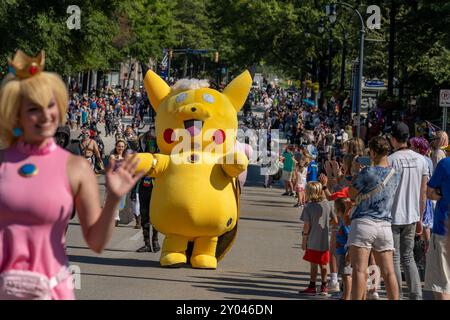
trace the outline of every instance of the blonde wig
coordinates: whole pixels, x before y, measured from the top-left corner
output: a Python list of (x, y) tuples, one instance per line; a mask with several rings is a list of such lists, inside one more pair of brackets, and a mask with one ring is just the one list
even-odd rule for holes
[(182, 91), (194, 90), (202, 88), (207, 88), (210, 86), (208, 80), (202, 79), (204, 80), (196, 79), (179, 79), (171, 88), (171, 94), (175, 94)]
[(40, 107), (44, 109), (48, 107), (50, 101), (54, 97), (60, 112), (59, 124), (64, 123), (66, 116), (68, 101), (68, 92), (66, 87), (60, 76), (55, 73), (45, 72), (41, 72), (26, 79), (21, 79), (11, 74), (7, 75), (3, 81), (0, 88), (0, 139), (1, 143), (4, 147), (8, 147), (15, 143), (16, 138), (13, 135), (13, 129), (18, 126), (20, 108), (24, 100), (28, 100)]
[(308, 201), (313, 202), (319, 202), (324, 200), (324, 194), (322, 184), (319, 182), (312, 181), (307, 183), (306, 188), (306, 197)]
[(432, 145), (434, 149), (439, 149), (443, 147), (446, 147), (449, 143), (449, 139), (447, 133), (444, 131), (438, 131), (433, 139)]

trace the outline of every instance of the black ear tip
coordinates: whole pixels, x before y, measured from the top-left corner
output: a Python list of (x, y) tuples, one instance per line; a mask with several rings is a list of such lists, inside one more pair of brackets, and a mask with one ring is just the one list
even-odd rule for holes
[(146, 74), (149, 69), (147, 65), (145, 63), (141, 63), (141, 67), (143, 76), (144, 78)]

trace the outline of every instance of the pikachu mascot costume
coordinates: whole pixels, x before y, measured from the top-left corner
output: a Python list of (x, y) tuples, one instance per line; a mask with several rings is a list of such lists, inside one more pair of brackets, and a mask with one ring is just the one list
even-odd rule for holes
[(163, 267), (177, 267), (189, 262), (193, 268), (216, 269), (217, 263), (227, 252), (235, 239), (239, 214), (239, 199), (240, 189), (237, 177), (247, 169), (248, 160), (244, 153), (235, 149), (237, 124), (237, 114), (246, 100), (252, 84), (250, 73), (246, 71), (237, 77), (221, 92), (211, 89), (206, 81), (182, 79), (171, 88), (154, 72), (145, 68), (144, 85), (151, 103), (157, 115), (155, 122), (157, 143), (161, 153), (157, 154), (142, 153), (137, 155), (140, 160), (137, 172), (142, 171), (155, 179), (150, 206), (151, 221), (157, 230), (165, 235), (160, 261)]

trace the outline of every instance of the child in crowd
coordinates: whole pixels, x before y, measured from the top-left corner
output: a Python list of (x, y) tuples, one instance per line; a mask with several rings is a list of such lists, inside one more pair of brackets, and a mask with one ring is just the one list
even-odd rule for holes
[(321, 285), (320, 294), (328, 296), (327, 279), (327, 267), (330, 258), (329, 245), (329, 225), (330, 221), (337, 225), (337, 219), (329, 203), (325, 198), (321, 182), (309, 182), (306, 187), (306, 197), (308, 202), (303, 211), (301, 218), (304, 224), (302, 239), (302, 248), (305, 252), (303, 259), (310, 262), (310, 284), (305, 290), (298, 292), (301, 294), (312, 295), (316, 295), (316, 281), (319, 265), (321, 270)]
[(283, 162), (283, 167), (282, 180), (284, 181), (285, 187), (285, 193), (281, 194), (284, 196), (294, 196), (292, 180), (293, 180), (293, 173), (295, 168), (296, 162), (294, 158), (293, 150), (293, 146), (291, 145), (286, 148), (286, 151), (282, 154)]
[(338, 270), (338, 274), (341, 276), (343, 284), (343, 291), (342, 300), (351, 300), (351, 290), (352, 282), (351, 273), (352, 273), (347, 245), (348, 236), (350, 228), (349, 213), (349, 208), (351, 207), (346, 204), (351, 200), (343, 198), (337, 198), (334, 202), (335, 211), (337, 216), (339, 220), (338, 225), (338, 230), (336, 236), (336, 254)]
[(294, 184), (295, 190), (297, 194), (297, 203), (293, 206), (296, 207), (304, 206), (306, 202), (305, 187), (306, 189), (306, 178), (307, 170), (304, 159), (301, 159), (296, 165), (294, 173)]
[(307, 154), (308, 158), (310, 158), (311, 159), (308, 165), (307, 170), (307, 182), (317, 182), (318, 180), (319, 171), (318, 170), (318, 165), (316, 161), (315, 162), (315, 157), (310, 155), (311, 154)]

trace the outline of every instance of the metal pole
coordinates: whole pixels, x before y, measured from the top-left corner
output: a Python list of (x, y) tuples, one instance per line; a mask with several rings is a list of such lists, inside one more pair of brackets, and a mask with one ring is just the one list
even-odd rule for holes
[(443, 108), (445, 109), (445, 113), (444, 124), (444, 129), (443, 129), (446, 133), (447, 131), (448, 115), (448, 107)]
[(359, 62), (359, 67), (357, 81), (357, 88), (355, 96), (356, 101), (357, 115), (357, 130), (356, 134), (358, 139), (360, 136), (360, 119), (361, 107), (362, 85), (363, 68), (364, 48), (365, 26), (363, 17), (359, 11), (351, 5), (345, 2), (337, 2), (342, 5), (353, 10), (358, 16), (360, 20), (361, 25), (360, 36)]
[(360, 123), (361, 105), (362, 87), (363, 67), (364, 45), (364, 40), (365, 34), (364, 25), (362, 25), (362, 28), (360, 32), (360, 43), (359, 58), (359, 62), (358, 83), (358, 89), (356, 94), (357, 118), (358, 116), (357, 129), (357, 138), (360, 138)]
[(447, 107), (443, 107), (443, 114), (442, 125), (442, 129), (445, 133), (447, 130), (447, 123), (448, 119), (447, 118), (447, 114), (448, 110)]

